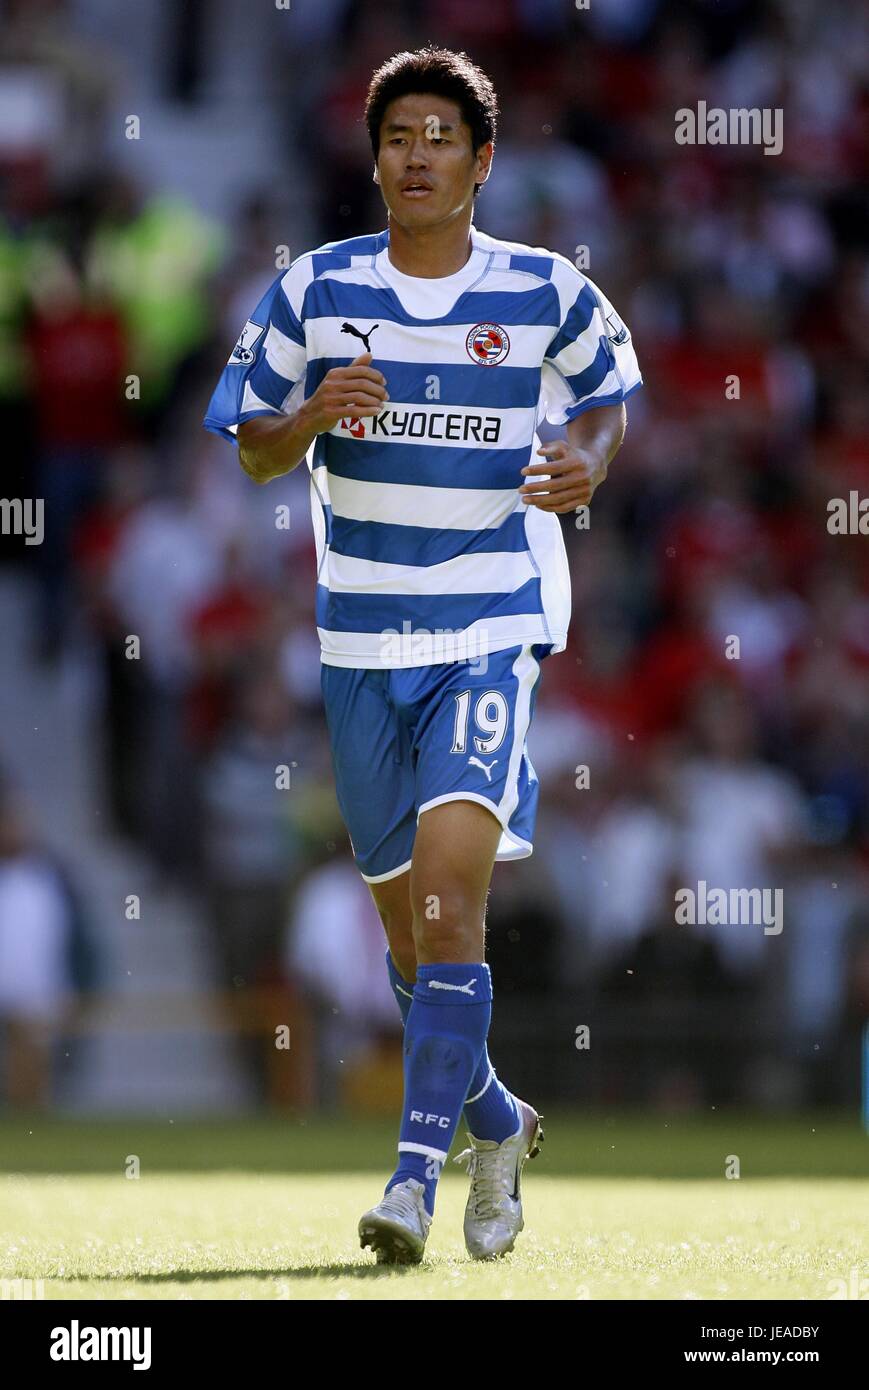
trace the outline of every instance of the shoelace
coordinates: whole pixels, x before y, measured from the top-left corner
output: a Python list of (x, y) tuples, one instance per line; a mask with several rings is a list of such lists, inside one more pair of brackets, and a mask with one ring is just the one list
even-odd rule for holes
[(479, 1219), (492, 1219), (509, 1210), (508, 1203), (512, 1189), (515, 1172), (513, 1165), (506, 1162), (507, 1156), (498, 1150), (479, 1150), (468, 1148), (455, 1157), (454, 1162), (460, 1163), (467, 1160), (468, 1170), (472, 1185), (470, 1199), (474, 1214)]
[(403, 1185), (399, 1184), (388, 1192), (381, 1201), (381, 1207), (388, 1207), (402, 1217), (408, 1219), (412, 1222), (421, 1224), (425, 1228), (425, 1217), (420, 1212), (416, 1193)]

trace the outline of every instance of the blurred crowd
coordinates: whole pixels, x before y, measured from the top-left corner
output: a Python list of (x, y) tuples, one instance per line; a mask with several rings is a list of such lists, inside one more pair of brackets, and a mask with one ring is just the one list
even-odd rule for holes
[[(323, 3), (278, 16), (260, 91), (287, 157), (262, 186), (245, 186), (220, 220), (183, 194), (137, 179), (134, 161), (107, 160), (102, 130), (119, 109), (124, 54), (113, 67), (76, 35), (74, 3), (8, 4), (0, 51), (0, 110), (20, 113), (0, 142), (0, 413), (7, 456), (5, 495), (45, 498), (45, 543), (28, 549), (4, 539), (8, 564), (30, 575), (34, 615), (32, 661), (54, 669), (70, 650), (87, 652), (100, 676), (91, 730), (106, 823), (200, 899), (227, 990), (290, 980), (317, 1012), (326, 1077), (349, 1039), (395, 1035), (399, 1023), (384, 971), (382, 932), (338, 815), (321, 706), (307, 469), (257, 489), (238, 470), (233, 449), (200, 428), (206, 403), (240, 328), (275, 274), (275, 257), (385, 225), (361, 111), (369, 73), (392, 52), (432, 40), (468, 51), (493, 77), (503, 108), (493, 170), (474, 217), (486, 233), (561, 251), (598, 281), (632, 330), (646, 386), (630, 401), (628, 436), (584, 530), (563, 519), (574, 588), (569, 649), (547, 661), (529, 747), (543, 787), (533, 859), (496, 868), (489, 906), (490, 954), (507, 1056), (511, 1010), (546, 995), (556, 1018), (574, 1019), (578, 998), (615, 1042), (597, 1081), (597, 1098), (705, 1104), (715, 1099), (859, 1103), (861, 1031), (869, 1014), (869, 569), (866, 536), (830, 534), (828, 501), (869, 496), (868, 295), (866, 17), (844, 0), (623, 0), (582, 9), (548, 0), (442, 0), (435, 14), (421, 4)], [(70, 958), (74, 891), (19, 815), (10, 788), (0, 842), (0, 1019), (40, 1040)], [(783, 109), (784, 150), (674, 143), (676, 109), (711, 105)], [(714, 889), (781, 887), (785, 928), (775, 935), (758, 924), (676, 926), (673, 894), (702, 880)], [(165, 100), (195, 108), (207, 86), (201, 52), (180, 26)], [(189, 5), (201, 40), (211, 8)]]

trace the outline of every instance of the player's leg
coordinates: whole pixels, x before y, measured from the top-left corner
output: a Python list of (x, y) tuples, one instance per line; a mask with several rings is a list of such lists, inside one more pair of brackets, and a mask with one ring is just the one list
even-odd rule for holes
[[(383, 924), (388, 944), (386, 955), (387, 971), (403, 1022), (406, 1023), (413, 996), (417, 965), (410, 888), (410, 870), (395, 878), (369, 886)], [(486, 1045), (483, 1049), (469, 1087), (463, 1113), (464, 1122), (469, 1132), (480, 1140), (500, 1142), (515, 1132), (518, 1121), (517, 1101), (497, 1077)], [(449, 803), (457, 806), (470, 803)]]
[[(426, 1209), (432, 1213), (436, 1184), (468, 1095), (490, 1093), (493, 1111), (500, 1097), (504, 1137), (516, 1132), (520, 1119), (517, 1102), (495, 1077), (485, 1048), (491, 1013), (491, 982), (484, 956), (486, 898), (502, 829), (492, 810), (474, 801), (454, 799), (434, 807), (420, 817), (410, 876), (417, 972), (405, 1024), (405, 1101), (399, 1143), (399, 1164), (386, 1190), (413, 1177), (424, 1184)], [(486, 1075), (481, 1075), (484, 1055)]]
[[(407, 729), (397, 717), (389, 692), (388, 673), (374, 670), (334, 667), (324, 664), (320, 675), (335, 776), (336, 792), (357, 865), (370, 890), (388, 905), (400, 900), (401, 890), (388, 886), (407, 881), (416, 831), (415, 779)], [(419, 1261), (431, 1221), (417, 1192), (403, 1189), (364, 1215), (358, 1226), (362, 1244), (374, 1247), (379, 1261)], [(413, 958), (408, 949), (397, 946), (406, 967)], [(393, 919), (386, 913), (391, 933)]]
[[(479, 667), (462, 662), (438, 678), (437, 700), (432, 698), (415, 726), (419, 812), (410, 883), (418, 974), (406, 1026), (405, 1103), (396, 1180), (412, 1172), (424, 1183), (427, 1210), (433, 1207), (434, 1189), (448, 1144), (433, 1142), (430, 1112), (450, 1140), (459, 1117), (455, 1107), (446, 1122), (447, 1104), (423, 1106), (427, 1087), (417, 1072), (444, 1097), (448, 1093), (426, 1053), (426, 1037), (440, 1028), (435, 999), (461, 997), (448, 986), (456, 983), (464, 996), (473, 977), (491, 998), (491, 983), (484, 957), (485, 903), (495, 857), (521, 857), (531, 852), (538, 794), (537, 778), (527, 753), (526, 739), (539, 683), (541, 647), (521, 647), (490, 655)], [(542, 1133), (536, 1111), (504, 1088), (489, 1065), (487, 1075), (465, 1099), (466, 1114), (471, 1111), (471, 1192), (465, 1222), (466, 1244), (473, 1255), (484, 1258), (510, 1250), (523, 1223), (519, 1190), (522, 1165), (537, 1149)], [(471, 1037), (475, 1020), (470, 1008), (451, 1024)], [(414, 1050), (420, 1053), (421, 1063), (414, 1069)], [(493, 1138), (480, 1136), (489, 1125)]]
[[(478, 669), (468, 662), (396, 675), (390, 691), (412, 733), (416, 763), (418, 822), (410, 878), (417, 974), (405, 1029), (405, 1095), (399, 1143), (399, 1165), (381, 1202), (360, 1221), (361, 1243), (373, 1245), (380, 1259), (421, 1259), (430, 1224), (436, 1184), (485, 1044), (491, 1013), (491, 979), (483, 957), (485, 905), (495, 854), (514, 858), (530, 853), (537, 785), (524, 745), (540, 669), (537, 649), (526, 647), (496, 654)], [(539, 1118), (532, 1109), (504, 1092), (506, 1102), (518, 1106), (519, 1119), (513, 1134), (501, 1143), (473, 1139), (472, 1199), (499, 1191), (499, 1211), (473, 1212), (477, 1227), (471, 1240), (466, 1212), (466, 1240), (471, 1254), (494, 1254), (510, 1248), (522, 1223), (518, 1187), (522, 1162), (536, 1151)], [(509, 1205), (506, 1224), (501, 1219), (500, 1194)]]
[(483, 960), (485, 907), (502, 828), (491, 809), (471, 800), (457, 799), (433, 807), (419, 819), (410, 872), (410, 891), (417, 966)]
[(404, 1104), (398, 1145), (399, 1163), (387, 1185), (383, 1201), (363, 1216), (360, 1226), (361, 1243), (373, 1247), (381, 1260), (421, 1259), (432, 1215), (437, 1181), (458, 1124), (467, 1092), (486, 1040), (491, 1013), (491, 986), (483, 955), (485, 901), (501, 831), (494, 814), (475, 803), (454, 801), (434, 809), (417, 830), (410, 881), (417, 968), (404, 1036)]
[(369, 887), (383, 925), (388, 945), (387, 965), (390, 970), (390, 978), (404, 1021), (407, 1011), (403, 1004), (402, 985), (409, 1001), (416, 978), (416, 955), (413, 932), (413, 915), (410, 898), (410, 868), (396, 877), (380, 883), (369, 883)]

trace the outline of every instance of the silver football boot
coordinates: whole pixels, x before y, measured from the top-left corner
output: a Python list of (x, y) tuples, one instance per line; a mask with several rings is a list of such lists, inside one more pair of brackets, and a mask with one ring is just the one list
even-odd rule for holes
[(370, 1247), (376, 1253), (377, 1263), (414, 1264), (421, 1262), (432, 1219), (424, 1207), (425, 1186), (421, 1181), (411, 1178), (395, 1185), (378, 1204), (363, 1215), (358, 1228), (362, 1248)]
[(471, 1186), (464, 1219), (464, 1236), (468, 1253), (476, 1260), (490, 1260), (510, 1252), (524, 1226), (521, 1197), (521, 1176), (524, 1163), (537, 1155), (544, 1135), (538, 1114), (526, 1103), (516, 1098), (522, 1120), (517, 1132), (499, 1144), (493, 1140), (479, 1140), (468, 1132), (472, 1147), (455, 1156), (455, 1163), (467, 1160)]

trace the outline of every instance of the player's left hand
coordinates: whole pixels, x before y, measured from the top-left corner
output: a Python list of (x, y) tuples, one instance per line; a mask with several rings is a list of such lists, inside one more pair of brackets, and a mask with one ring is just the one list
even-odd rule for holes
[(607, 468), (590, 453), (572, 446), (563, 440), (556, 440), (539, 448), (536, 452), (548, 462), (525, 465), (521, 472), (528, 475), (549, 474), (544, 481), (528, 481), (518, 490), (526, 504), (536, 506), (543, 510), (564, 513), (575, 510), (578, 506), (588, 504), (596, 488), (606, 478)]

